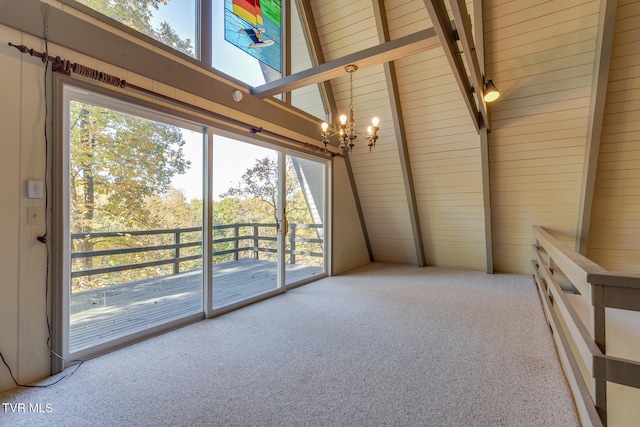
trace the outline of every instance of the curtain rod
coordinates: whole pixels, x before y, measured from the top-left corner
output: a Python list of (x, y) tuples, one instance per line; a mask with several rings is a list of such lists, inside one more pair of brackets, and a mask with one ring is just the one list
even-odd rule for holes
[(24, 45), (16, 45), (10, 42), (7, 44), (23, 53), (40, 58), (43, 63), (51, 62), (53, 71), (69, 76), (72, 73), (101, 82), (115, 87), (131, 89), (176, 104), (180, 105), (186, 108), (199, 111), (234, 125), (247, 128), (252, 134), (256, 134), (260, 133), (271, 136), (302, 146), (307, 149), (325, 153), (332, 157), (340, 156), (340, 154), (325, 150), (324, 148), (309, 143), (303, 142), (281, 134), (267, 130), (262, 127), (253, 126), (249, 123), (208, 110), (151, 90), (135, 85), (117, 77), (83, 65), (62, 59), (58, 56), (54, 57), (49, 55), (48, 52), (41, 52), (29, 48)]

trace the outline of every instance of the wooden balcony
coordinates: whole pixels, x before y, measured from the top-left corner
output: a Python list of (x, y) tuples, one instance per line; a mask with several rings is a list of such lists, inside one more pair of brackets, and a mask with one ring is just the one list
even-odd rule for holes
[[(76, 351), (193, 314), (203, 312), (203, 280), (202, 269), (177, 274), (75, 293), (70, 296), (70, 350)], [(218, 308), (262, 294), (276, 289), (277, 266), (275, 262), (245, 258), (215, 265), (213, 279), (213, 308)], [(285, 272), (287, 283), (294, 283), (323, 273), (323, 267), (287, 264)]]
[[(78, 234), (72, 235), (72, 240), (140, 238), (140, 244), (131, 246), (131, 239), (121, 248), (72, 252), (72, 259), (99, 259), (103, 261), (108, 257), (137, 256), (137, 262), (105, 267), (99, 265), (89, 270), (76, 268), (71, 273), (72, 280), (79, 278), (90, 281), (94, 278), (146, 269), (164, 269), (165, 273), (154, 275), (154, 277), (103, 286), (92, 289), (72, 292), (69, 301), (69, 350), (74, 352), (194, 314), (203, 313), (203, 279), (202, 268), (185, 269), (189, 264), (202, 259), (201, 251), (202, 241), (193, 235), (201, 234), (201, 228)], [(233, 224), (228, 226), (218, 226), (218, 229), (232, 229), (231, 237), (214, 238), (213, 291), (213, 309), (219, 308), (277, 290), (277, 263), (273, 261), (276, 249), (267, 242), (275, 242), (275, 237), (259, 233), (261, 228), (275, 228), (275, 224)], [(308, 244), (322, 245), (322, 239), (298, 238), (293, 232), (288, 236), (287, 261), (285, 265), (285, 284), (290, 284), (321, 275), (325, 270), (318, 262), (302, 264), (298, 260), (313, 257), (322, 260), (322, 253), (308, 250)], [(151, 244), (149, 239), (162, 235), (174, 236), (169, 243)], [(146, 253), (164, 253), (169, 255), (139, 259)], [(313, 228), (318, 226), (298, 224), (298, 229)], [(225, 249), (217, 250), (215, 244), (226, 244)], [(238, 231), (243, 228), (251, 230), (247, 235)], [(224, 256), (231, 261), (219, 261)], [(296, 249), (296, 242), (301, 250)]]

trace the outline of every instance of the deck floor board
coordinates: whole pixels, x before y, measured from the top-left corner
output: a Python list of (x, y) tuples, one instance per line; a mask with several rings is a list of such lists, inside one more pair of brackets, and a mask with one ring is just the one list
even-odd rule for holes
[[(201, 313), (203, 309), (203, 283), (202, 270), (195, 270), (174, 275), (143, 280), (75, 293), (70, 296), (69, 310), (70, 314), (69, 346), (71, 353), (80, 350), (194, 314)], [(214, 265), (213, 279), (214, 289), (213, 294), (214, 308), (218, 308), (277, 289), (277, 266), (275, 262), (246, 258)], [(287, 283), (293, 283), (323, 273), (324, 268), (298, 265), (286, 265)]]

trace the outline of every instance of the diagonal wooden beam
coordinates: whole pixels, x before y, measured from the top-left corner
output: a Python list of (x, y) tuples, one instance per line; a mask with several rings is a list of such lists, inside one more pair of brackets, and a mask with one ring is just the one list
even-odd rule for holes
[[(298, 6), (304, 26), (305, 26), (311, 51), (312, 60), (315, 66), (325, 63), (321, 44), (309, 0), (298, 0)], [(355, 202), (360, 224), (368, 254), (370, 262), (374, 262), (374, 258), (373, 251), (366, 224), (363, 211), (349, 157), (347, 154), (344, 159), (349, 182)], [(337, 106), (329, 80), (320, 82), (322, 90), (329, 112), (332, 117), (336, 117)]]
[[(309, 46), (312, 61), (315, 66), (326, 62), (324, 56), (311, 5), (309, 0), (298, 0), (298, 9), (300, 14), (300, 18), (305, 29)], [(335, 98), (329, 81), (318, 82), (325, 107), (328, 113), (327, 122), (333, 122), (333, 117), (337, 117), (337, 110)]]
[(474, 43), (471, 20), (467, 9), (465, 0), (451, 0), (451, 6), (458, 35), (460, 41), (462, 46), (462, 52), (465, 58), (470, 74), (471, 83), (474, 89), (476, 103), (480, 111), (483, 121), (484, 126), (490, 130), (490, 123), (486, 103), (483, 98), (484, 80), (484, 76), (478, 58), (477, 52)]
[[(391, 61), (384, 64), (384, 70), (387, 83), (387, 88), (392, 115), (404, 185), (408, 206), (409, 218), (413, 236), (417, 263), (419, 267), (426, 267), (426, 260), (418, 208), (410, 159), (406, 132), (394, 63), (395, 62)], [(387, 42), (390, 38), (389, 33), (384, 0), (373, 0), (373, 8), (378, 30), (378, 36), (381, 43)]]
[[(486, 265), (486, 271), (489, 275), (494, 273), (492, 227), (491, 198), (490, 163), (488, 147), (489, 143), (488, 128), (480, 129), (480, 143), (481, 163), (483, 198), (484, 224), (485, 243)], [(474, 2), (474, 21), (475, 39), (477, 43), (476, 53), (478, 60), (480, 69), (484, 71), (484, 36), (483, 13), (482, 1)]]
[(440, 43), (433, 27), (425, 30), (378, 45), (328, 62), (320, 63), (312, 68), (251, 89), (251, 94), (259, 98), (269, 97), (310, 85), (330, 80), (345, 75), (345, 66), (356, 63), (360, 69), (388, 62), (437, 47)]
[(471, 84), (467, 75), (462, 57), (457, 45), (456, 38), (456, 33), (449, 19), (446, 8), (442, 0), (424, 0), (425, 5), (431, 18), (434, 28), (441, 43), (455, 78), (471, 116), (477, 131), (482, 127), (481, 117), (479, 114), (471, 89)]
[(583, 255), (587, 255), (588, 242), (590, 229), (591, 213), (595, 189), (596, 175), (606, 99), (611, 53), (615, 29), (617, 6), (617, 0), (605, 0), (600, 3), (600, 10), (598, 28), (598, 34), (596, 42), (596, 57), (592, 84), (592, 88), (584, 163), (579, 215), (577, 227), (577, 233), (576, 250)]

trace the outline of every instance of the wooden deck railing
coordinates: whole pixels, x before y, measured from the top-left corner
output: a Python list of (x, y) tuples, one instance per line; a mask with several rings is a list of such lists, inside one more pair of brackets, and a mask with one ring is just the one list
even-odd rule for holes
[[(172, 255), (161, 259), (107, 267), (82, 269), (72, 269), (71, 277), (76, 278), (172, 264), (173, 275), (181, 272), (181, 265), (186, 262), (200, 260), (202, 256), (202, 227), (186, 228), (155, 230), (111, 232), (81, 233), (71, 233), (72, 249), (75, 242), (90, 240), (95, 242), (101, 239), (119, 239), (146, 236), (157, 237), (164, 236), (163, 240), (170, 240), (170, 243), (137, 246), (113, 249), (82, 251), (72, 251), (71, 258), (75, 260), (112, 257), (127, 254), (142, 254), (161, 251), (169, 251)], [(217, 225), (213, 227), (214, 232), (232, 231), (232, 236), (212, 239), (214, 256), (232, 255), (234, 260), (238, 260), (241, 253), (246, 252), (253, 252), (254, 259), (259, 259), (260, 253), (277, 253), (277, 248), (264, 246), (262, 242), (277, 241), (276, 232), (277, 224), (263, 223), (238, 223), (227, 225)], [(284, 253), (289, 256), (289, 263), (296, 264), (296, 256), (303, 256), (322, 257), (324, 253), (305, 250), (296, 249), (298, 243), (310, 243), (323, 244), (323, 238), (306, 238), (296, 236), (297, 231), (303, 229), (321, 229), (323, 224), (289, 224), (289, 233), (287, 237), (290, 246)], [(232, 248), (216, 250), (217, 245), (232, 242)], [(196, 254), (184, 255), (184, 250), (190, 248), (196, 248)], [(268, 228), (273, 229), (272, 235), (261, 234), (261, 231)], [(242, 242), (250, 242), (243, 246)]]
[(640, 389), (640, 361), (614, 357), (607, 354), (606, 330), (614, 325), (608, 315), (607, 308), (640, 311), (640, 276), (610, 272), (568, 247), (541, 227), (534, 227), (535, 240), (533, 266), (534, 275), (548, 323), (551, 328), (561, 361), (575, 400), (583, 426), (606, 426), (608, 417), (621, 417), (619, 413), (607, 413), (607, 382)]

